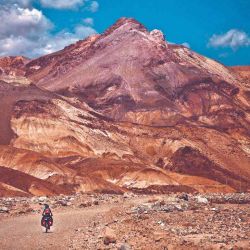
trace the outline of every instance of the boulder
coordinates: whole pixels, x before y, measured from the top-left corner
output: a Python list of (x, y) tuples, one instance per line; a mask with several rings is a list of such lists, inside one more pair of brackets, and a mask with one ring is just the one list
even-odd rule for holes
[(108, 245), (112, 243), (116, 243), (116, 235), (113, 229), (112, 229), (108, 227), (106, 228), (105, 228), (103, 236), (103, 241), (105, 245)]
[(131, 249), (130, 245), (126, 243), (127, 244), (121, 244), (118, 248), (118, 250), (131, 250)]
[(69, 206), (71, 203), (65, 200), (60, 200), (56, 202), (58, 203), (56, 204), (63, 206)]
[(0, 213), (8, 213), (9, 211), (10, 210), (6, 207), (1, 207), (0, 209)]
[(38, 198), (39, 202), (43, 202), (47, 200), (47, 197), (46, 196), (42, 196)]
[(93, 203), (95, 205), (99, 205), (99, 201), (98, 200), (94, 200)]
[(181, 194), (177, 196), (180, 200), (181, 199), (187, 201), (189, 200), (188, 194), (184, 193)]
[(128, 198), (132, 198), (133, 197), (133, 193), (126, 192), (123, 194), (123, 198), (127, 199)]
[(199, 196), (196, 197), (198, 203), (204, 204), (208, 204), (209, 203), (207, 198)]
[(80, 208), (89, 207), (92, 205), (90, 201), (86, 201), (88, 202), (84, 202), (79, 205)]

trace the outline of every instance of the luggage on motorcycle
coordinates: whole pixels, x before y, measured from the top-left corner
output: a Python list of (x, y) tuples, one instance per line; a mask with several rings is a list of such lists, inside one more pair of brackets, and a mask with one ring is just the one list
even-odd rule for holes
[(53, 226), (53, 218), (51, 217), (43, 217), (41, 220), (41, 226), (45, 227), (46, 226), (46, 222), (48, 222), (49, 226)]

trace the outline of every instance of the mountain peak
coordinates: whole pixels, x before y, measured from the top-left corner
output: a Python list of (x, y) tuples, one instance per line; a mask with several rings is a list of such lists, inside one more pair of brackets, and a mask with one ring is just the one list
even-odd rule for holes
[(114, 25), (117, 23), (123, 24), (128, 23), (133, 24), (137, 24), (143, 26), (144, 26), (144, 25), (140, 23), (140, 22), (133, 18), (126, 17), (122, 17), (118, 19)]
[(139, 22), (136, 20), (132, 18), (123, 17), (119, 19), (110, 27), (110, 28), (106, 30), (105, 34), (108, 34), (114, 31), (114, 30), (121, 29), (125, 31), (134, 30), (147, 31), (147, 30), (144, 25)]
[[(0, 166), (27, 173), (18, 179), (19, 173), (0, 168), (0, 197), (2, 182), (18, 188), (29, 194), (35, 190), (39, 196), (41, 191), (30, 186), (31, 182), (47, 187), (47, 181), (58, 188), (58, 192), (120, 192), (124, 191), (139, 192), (215, 192), (250, 191), (249, 149), (249, 90), (246, 79), (240, 80), (233, 70), (183, 47), (165, 43), (163, 33), (158, 30), (149, 31), (141, 24), (132, 18), (120, 18), (105, 34), (99, 34), (78, 42), (60, 51), (32, 60), (28, 63), (22, 63), (22, 58), (7, 58), (0, 60)], [(248, 69), (237, 68), (242, 76), (247, 77)], [(20, 180), (27, 184), (28, 189), (18, 186)], [(29, 174), (44, 181), (30, 179)], [(11, 175), (14, 180), (10, 183), (7, 175)], [(50, 194), (50, 188), (43, 193)]]
[(156, 39), (160, 41), (164, 41), (165, 39), (165, 37), (162, 31), (157, 29), (155, 29), (151, 31), (150, 34), (152, 36)]

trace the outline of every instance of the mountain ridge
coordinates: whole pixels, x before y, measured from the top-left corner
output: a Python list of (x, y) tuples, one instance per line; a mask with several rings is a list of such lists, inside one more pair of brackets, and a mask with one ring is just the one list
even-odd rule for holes
[(169, 44), (160, 30), (149, 31), (134, 19), (122, 18), (102, 34), (94, 35), (69, 46), (60, 51), (31, 60), (19, 57), (20, 65), (12, 58), (10, 63), (1, 64), (5, 59), (0, 59), (0, 65), (5, 73), (0, 76), (0, 102), (2, 107), (0, 125), (0, 165), (64, 187), (66, 192), (110, 192), (121, 193), (130, 190), (134, 192), (167, 192), (175, 190), (191, 192), (208, 192), (219, 189), (221, 192), (250, 191), (250, 134), (249, 95), (248, 74), (243, 76), (235, 71), (240, 68), (230, 68), (194, 52), (186, 47)]

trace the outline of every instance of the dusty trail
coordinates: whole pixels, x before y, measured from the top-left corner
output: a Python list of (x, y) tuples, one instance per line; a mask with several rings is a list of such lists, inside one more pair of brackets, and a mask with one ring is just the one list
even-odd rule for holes
[(82, 227), (90, 220), (97, 215), (105, 214), (107, 212), (111, 209), (118, 206), (110, 203), (109, 205), (97, 206), (99, 207), (84, 209), (78, 209), (61, 212), (54, 213), (54, 219), (55, 223), (51, 233), (44, 233), (40, 223), (41, 215), (30, 215), (22, 217), (11, 218), (5, 219), (1, 221), (0, 234), (1, 250), (10, 250), (16, 249), (20, 250), (25, 249), (69, 249), (71, 244), (71, 237), (74, 233), (77, 228)]
[(60, 249), (73, 249), (73, 241), (78, 228), (86, 228), (94, 221), (98, 221), (102, 218), (106, 217), (110, 210), (125, 208), (146, 201), (146, 197), (139, 197), (122, 202), (116, 203), (109, 203), (87, 208), (75, 208), (63, 211), (53, 210), (54, 225), (50, 233), (45, 233), (40, 224), (41, 216), (40, 214), (35, 214), (18, 217), (11, 217), (0, 220), (0, 249), (4, 250), (43, 249), (51, 249), (55, 250)]
[[(2, 200), (2, 207), (9, 206), (9, 213), (1, 214), (0, 219), (0, 250), (47, 249), (69, 249), (73, 250), (82, 249), (118, 249), (126, 243), (131, 249), (146, 250), (150, 249), (161, 250), (167, 247), (170, 250), (178, 250), (221, 249), (225, 250), (234, 249), (250, 249), (249, 240), (250, 236), (249, 232), (250, 218), (249, 204), (250, 199), (249, 194), (209, 195), (205, 197), (188, 195), (188, 200), (184, 199), (182, 195), (168, 195), (125, 196), (105, 195), (67, 197), (66, 199), (71, 201), (70, 205), (65, 206), (58, 203), (53, 209), (55, 223), (51, 233), (45, 234), (40, 224), (41, 215), (39, 209), (42, 203), (37, 200), (27, 198), (25, 202), (21, 199), (12, 202), (10, 207), (9, 200)], [(28, 209), (38, 213), (18, 216), (19, 212), (24, 212)], [(54, 205), (57, 198), (55, 197), (45, 201)], [(105, 240), (115, 239), (115, 244), (110, 241), (105, 244)]]

